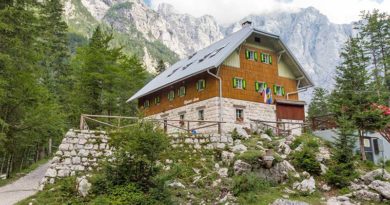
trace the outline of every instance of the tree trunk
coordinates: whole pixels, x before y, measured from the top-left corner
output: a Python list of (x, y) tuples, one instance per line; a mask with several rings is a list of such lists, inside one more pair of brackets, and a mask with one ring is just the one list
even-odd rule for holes
[(52, 137), (49, 138), (48, 149), (48, 155), (50, 156), (52, 153)]
[(360, 147), (361, 157), (362, 161), (366, 161), (367, 160), (365, 151), (364, 146), (364, 139), (362, 130), (357, 131), (359, 132), (359, 137)]

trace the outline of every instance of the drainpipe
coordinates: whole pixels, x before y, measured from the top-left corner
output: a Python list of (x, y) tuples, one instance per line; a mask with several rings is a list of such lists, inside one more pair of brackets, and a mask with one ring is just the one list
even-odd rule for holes
[(297, 87), (297, 91), (291, 92), (290, 92), (286, 94), (287, 100), (289, 100), (289, 96), (295, 94), (297, 94), (301, 92), (307, 91), (307, 89), (309, 86), (303, 88), (299, 88), (301, 80), (301, 79), (305, 78), (303, 76), (296, 79), (298, 80)]
[(210, 72), (210, 69), (207, 70), (208, 74), (209, 74), (214, 77), (218, 79), (219, 81), (219, 121), (222, 122), (222, 113), (223, 109), (222, 102), (222, 80), (218, 75), (220, 70), (220, 66), (218, 66), (217, 75), (214, 74)]

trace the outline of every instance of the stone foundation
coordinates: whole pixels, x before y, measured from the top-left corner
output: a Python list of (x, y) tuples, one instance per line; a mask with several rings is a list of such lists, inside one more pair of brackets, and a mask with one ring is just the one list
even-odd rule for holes
[[(272, 121), (276, 121), (276, 106), (268, 104), (239, 100), (227, 98), (223, 98), (223, 111), (222, 120), (227, 123), (222, 123), (222, 134), (226, 134), (232, 131), (234, 128), (239, 127), (250, 128), (252, 123), (251, 119)], [(204, 110), (204, 121), (219, 121), (219, 98), (217, 97), (206, 100), (194, 103), (178, 108), (161, 113), (149, 116), (147, 118), (159, 119), (176, 120), (180, 120), (180, 115), (184, 114), (186, 120), (198, 120), (198, 110)], [(200, 129), (196, 129), (196, 133), (217, 133), (219, 127), (215, 126)], [(244, 118), (242, 122), (236, 122), (236, 109), (242, 109), (244, 113)], [(186, 131), (167, 125), (167, 133), (177, 133), (184, 132)], [(204, 125), (208, 125), (207, 123), (203, 124), (194, 122), (190, 123), (190, 129), (192, 129)], [(179, 122), (167, 122), (176, 126), (181, 126)], [(185, 123), (183, 127), (184, 128), (188, 127)]]
[(86, 171), (91, 171), (95, 169), (98, 165), (99, 161), (112, 154), (111, 150), (108, 144), (108, 137), (106, 133), (102, 131), (76, 130), (70, 129), (66, 134), (58, 150), (52, 160), (52, 162), (45, 175), (41, 182), (41, 190), (46, 183), (54, 183), (56, 178), (59, 178), (76, 175), (76, 173)]

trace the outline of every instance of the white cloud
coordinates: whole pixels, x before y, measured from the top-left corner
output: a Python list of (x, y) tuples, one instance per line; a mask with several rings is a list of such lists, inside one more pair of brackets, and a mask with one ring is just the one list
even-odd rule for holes
[(168, 3), (173, 5), (178, 12), (183, 13), (187, 13), (197, 17), (208, 14), (214, 16), (219, 23), (224, 24), (228, 24), (240, 20), (250, 14), (263, 14), (283, 10), (291, 10), (295, 11), (300, 8), (304, 8), (312, 6), (314, 7), (324, 14), (334, 23), (349, 23), (359, 19), (360, 10), (371, 10), (376, 8), (390, 13), (390, 0), (151, 0), (151, 4), (152, 8), (156, 9), (160, 3)]

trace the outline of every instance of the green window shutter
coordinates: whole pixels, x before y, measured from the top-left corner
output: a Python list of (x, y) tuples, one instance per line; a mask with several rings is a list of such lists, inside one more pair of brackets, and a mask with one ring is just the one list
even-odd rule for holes
[(257, 61), (258, 61), (258, 53), (256, 52), (254, 52), (254, 60)]
[(272, 56), (270, 54), (269, 59), (269, 64), (272, 64)]
[(258, 92), (260, 88), (259, 89), (259, 84), (256, 80), (255, 85), (255, 91)]
[(236, 88), (237, 87), (237, 83), (236, 78), (233, 78), (232, 80), (233, 84), (233, 88)]
[(184, 85), (184, 90), (183, 94), (185, 97), (186, 93), (186, 87)]
[(202, 81), (203, 86), (202, 86), (204, 90), (206, 87), (206, 82), (207, 81), (203, 80)]
[(268, 86), (268, 84), (266, 83), (264, 83), (264, 88), (265, 90)]
[(284, 97), (285, 93), (285, 88), (284, 87), (280, 88), (282, 89), (282, 94)]
[(264, 62), (264, 53), (262, 53), (260, 54), (261, 60), (261, 62)]
[(273, 85), (274, 94), (276, 95), (277, 94), (276, 89), (276, 85)]
[(246, 80), (242, 80), (242, 85), (243, 83), (242, 87), (243, 85), (243, 89), (246, 89)]
[(199, 91), (199, 81), (197, 81), (196, 84), (196, 90)]
[(250, 50), (245, 50), (245, 55), (246, 59), (249, 59), (249, 54), (250, 56), (249, 51)]

